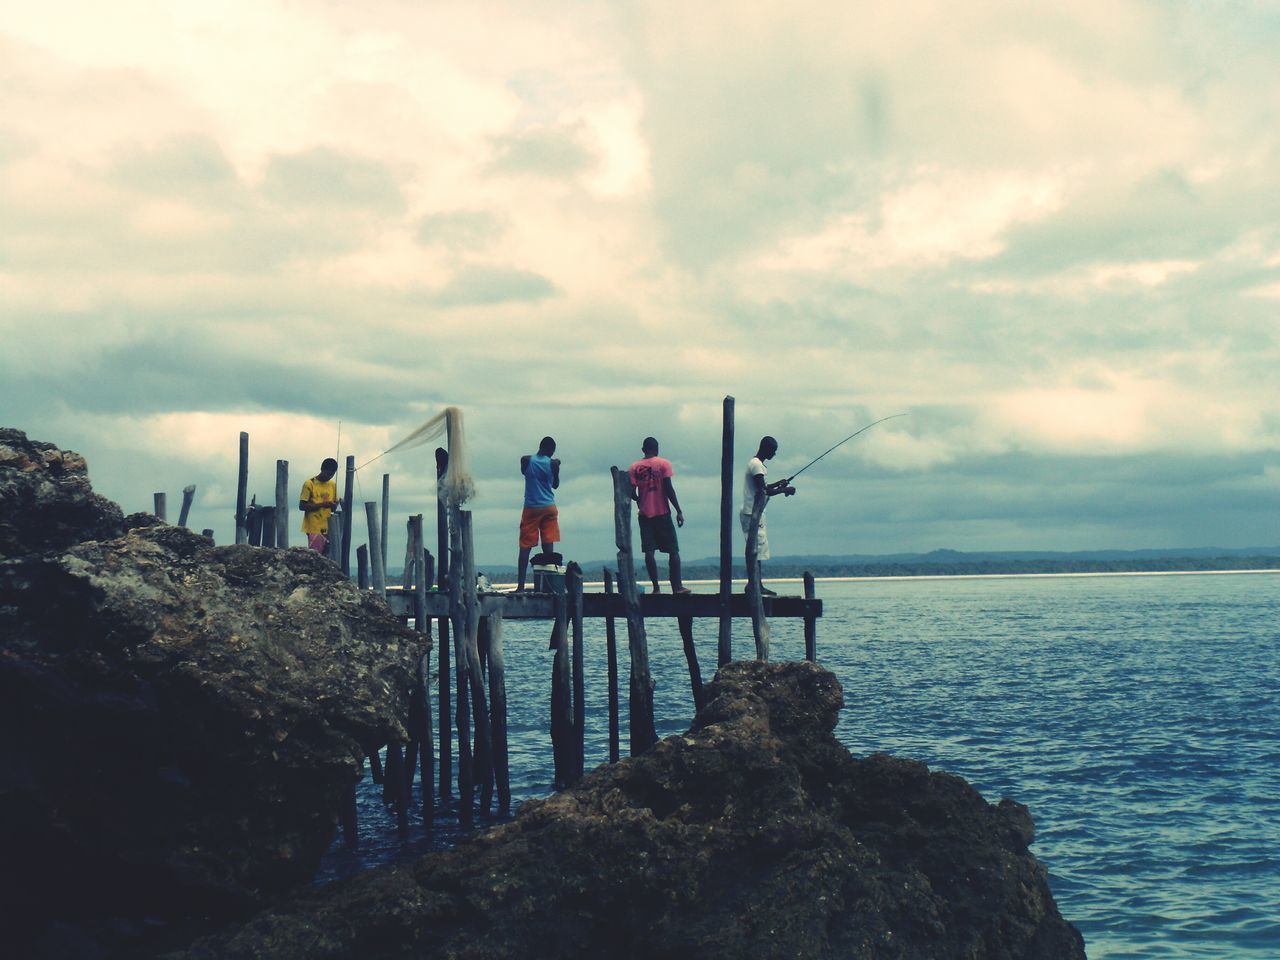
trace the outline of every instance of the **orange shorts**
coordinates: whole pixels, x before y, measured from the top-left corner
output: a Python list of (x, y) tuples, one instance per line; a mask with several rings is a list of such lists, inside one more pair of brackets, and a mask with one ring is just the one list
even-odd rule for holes
[(537, 545), (540, 536), (543, 543), (552, 544), (559, 542), (561, 537), (558, 525), (558, 512), (555, 504), (542, 507), (524, 507), (521, 517), (519, 542), (520, 548), (530, 548)]

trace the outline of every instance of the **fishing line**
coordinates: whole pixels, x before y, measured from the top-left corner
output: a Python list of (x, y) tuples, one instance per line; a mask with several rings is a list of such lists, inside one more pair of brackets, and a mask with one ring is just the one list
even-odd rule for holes
[(876, 420), (843, 439), (806, 464), (799, 470), (783, 481), (784, 485), (788, 484), (811, 466), (815, 464), (836, 449), (877, 424), (896, 418), (906, 416), (906, 413), (892, 415)]

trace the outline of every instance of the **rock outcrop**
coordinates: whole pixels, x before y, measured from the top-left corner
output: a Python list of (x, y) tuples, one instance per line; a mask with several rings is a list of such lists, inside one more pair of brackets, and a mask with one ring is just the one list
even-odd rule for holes
[(108, 539), (124, 533), (122, 512), (116, 504), (92, 491), (84, 458), (72, 451), (64, 451), (49, 443), (28, 440), (23, 431), (0, 427), (0, 559), (65, 548), (82, 541)]
[(4, 854), (0, 941), (23, 956), (108, 956), (122, 944), (180, 943), (230, 917), (242, 917), (311, 878), (336, 829), (336, 814), (369, 746), (404, 737), (416, 660), (427, 650), (421, 637), (404, 629), (370, 593), (358, 591), (332, 564), (310, 551), (217, 546), (185, 529), (122, 520), (119, 509), (91, 493), (80, 458), (5, 430), (0, 436), (0, 537), (10, 558), (0, 563), (0, 844)]
[(238, 931), (202, 941), (174, 957), (183, 960), (320, 960), (355, 957), (550, 958), (939, 958), (1083, 958), (1082, 939), (1055, 909), (1043, 869), (1028, 852), (1034, 829), (1027, 809), (1007, 799), (993, 807), (961, 779), (883, 755), (856, 760), (832, 736), (842, 694), (835, 676), (812, 664), (769, 665), (756, 662), (725, 666), (709, 689), (709, 702), (687, 734), (666, 739), (647, 755), (597, 769), (572, 790), (522, 806), (516, 820), (453, 851), (369, 873), (262, 915)]

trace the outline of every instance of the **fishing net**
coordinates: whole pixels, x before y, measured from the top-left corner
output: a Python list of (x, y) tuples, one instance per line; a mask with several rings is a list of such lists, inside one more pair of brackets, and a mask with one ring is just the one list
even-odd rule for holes
[(400, 450), (416, 448), (446, 438), (449, 455), (449, 463), (446, 475), (439, 481), (438, 493), (450, 505), (461, 505), (475, 496), (475, 485), (467, 467), (468, 460), (462, 412), (458, 407), (450, 406), (427, 421), (383, 453), (385, 455)]

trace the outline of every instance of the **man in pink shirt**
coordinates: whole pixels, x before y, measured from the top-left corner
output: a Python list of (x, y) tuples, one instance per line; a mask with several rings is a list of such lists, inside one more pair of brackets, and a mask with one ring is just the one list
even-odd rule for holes
[[(673, 467), (670, 461), (659, 456), (659, 443), (654, 437), (646, 437), (642, 444), (643, 459), (637, 461), (630, 467), (629, 476), (638, 508), (641, 548), (644, 553), (646, 566), (655, 594), (660, 593), (656, 556), (658, 549), (667, 554), (672, 592), (676, 594), (691, 593), (682, 584), (676, 525), (683, 526), (684, 518), (672, 483)], [(673, 526), (670, 507), (675, 507), (676, 517)]]

